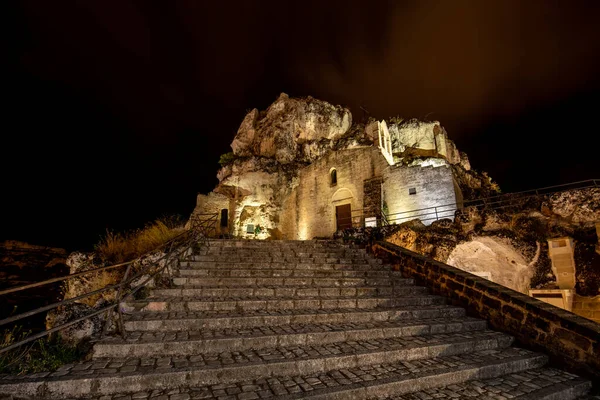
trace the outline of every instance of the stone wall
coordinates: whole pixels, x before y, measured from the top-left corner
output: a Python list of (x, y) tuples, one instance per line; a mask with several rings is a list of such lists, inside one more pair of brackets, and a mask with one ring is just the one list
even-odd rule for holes
[(590, 297), (575, 295), (573, 299), (573, 313), (596, 322), (600, 324), (600, 296)]
[[(377, 147), (363, 147), (332, 152), (326, 156), (314, 162), (299, 172), (298, 185), (284, 201), (280, 227), (284, 238), (305, 240), (317, 237), (330, 237), (336, 230), (335, 212), (338, 205), (350, 204), (353, 210), (362, 210), (364, 202), (364, 181), (382, 175), (382, 169), (388, 165)], [(332, 185), (330, 179), (332, 168), (336, 168), (337, 183)]]
[(228, 212), (228, 217), (230, 221), (227, 221), (227, 224), (221, 222), (221, 209), (230, 209), (230, 201), (228, 197), (218, 193), (211, 192), (207, 195), (201, 194), (197, 194), (196, 206), (190, 217), (190, 221), (195, 218), (204, 219), (204, 217), (199, 214), (218, 214), (218, 220), (216, 225), (217, 235), (229, 233), (228, 228), (221, 225), (231, 226), (231, 219), (231, 215)]
[[(364, 217), (377, 217), (381, 215), (382, 209), (382, 185), (383, 181), (381, 177), (376, 177), (364, 181), (363, 192), (364, 190), (364, 198), (363, 211), (362, 213)], [(381, 226), (381, 221), (377, 221), (378, 226)]]
[(377, 242), (369, 249), (373, 254), (389, 263), (402, 272), (404, 276), (414, 278), (417, 284), (428, 287), (432, 293), (447, 297), (451, 303), (465, 308), (470, 316), (487, 320), (491, 328), (514, 336), (517, 344), (549, 355), (551, 364), (566, 368), (572, 372), (590, 378), (598, 390), (600, 383), (600, 324), (596, 323), (564, 310), (474, 275), (386, 242)]
[[(448, 163), (440, 159), (436, 159), (437, 164), (441, 163), (441, 166), (418, 166), (408, 167), (397, 165), (386, 169), (383, 174), (383, 188), (384, 208), (387, 208), (387, 214), (393, 219), (389, 222), (401, 223), (419, 216), (423, 223), (428, 225), (438, 218), (446, 217), (453, 219), (457, 198), (453, 179), (452, 170)], [(405, 211), (421, 210), (433, 206), (445, 206), (438, 209), (438, 213), (433, 209), (409, 213)], [(415, 189), (412, 195), (411, 189)]]

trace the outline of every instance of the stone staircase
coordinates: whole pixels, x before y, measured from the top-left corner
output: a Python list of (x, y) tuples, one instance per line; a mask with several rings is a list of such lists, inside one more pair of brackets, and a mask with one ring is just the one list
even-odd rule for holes
[(209, 248), (182, 261), (171, 288), (152, 289), (149, 298), (124, 303), (126, 338), (109, 337), (94, 343), (93, 359), (62, 367), (56, 372), (0, 379), (0, 392), (54, 399), (79, 398), (102, 400), (148, 399), (163, 400), (205, 399), (234, 400), (271, 398), (284, 399), (505, 399), (514, 397), (532, 399), (582, 399), (590, 390), (591, 382), (547, 365), (546, 355), (515, 347), (511, 336), (488, 329), (485, 321), (466, 316), (464, 309), (448, 305), (444, 298), (432, 295), (361, 249), (331, 241), (284, 241), (212, 240)]

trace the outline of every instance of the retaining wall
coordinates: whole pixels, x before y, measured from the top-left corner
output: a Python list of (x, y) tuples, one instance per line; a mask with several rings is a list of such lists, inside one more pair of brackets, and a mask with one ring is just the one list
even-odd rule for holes
[(595, 392), (600, 390), (600, 324), (594, 322), (567, 311), (459, 269), (434, 260), (390, 243), (384, 242), (377, 242), (368, 249), (375, 255), (402, 272), (405, 277), (414, 278), (417, 284), (428, 287), (432, 293), (447, 297), (452, 304), (466, 308), (468, 315), (487, 320), (491, 328), (514, 336), (517, 345), (548, 354), (551, 364), (587, 378), (593, 382)]

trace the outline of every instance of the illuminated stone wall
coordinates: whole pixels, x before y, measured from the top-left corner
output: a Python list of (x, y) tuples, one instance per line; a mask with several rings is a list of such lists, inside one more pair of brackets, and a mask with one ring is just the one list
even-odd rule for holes
[[(216, 227), (218, 235), (229, 233), (228, 228), (220, 225), (231, 226), (231, 219), (225, 223), (221, 224), (221, 209), (230, 209), (230, 200), (228, 197), (218, 193), (212, 192), (206, 195), (202, 194), (197, 194), (196, 206), (191, 216), (190, 221), (196, 218), (203, 220), (209, 216), (204, 216), (199, 214), (217, 214), (217, 220)], [(227, 217), (230, 217), (229, 212)]]
[(575, 295), (573, 302), (573, 307), (572, 312), (576, 314), (596, 322), (600, 324), (600, 296), (590, 297)]
[[(451, 168), (448, 163), (441, 159), (435, 159), (434, 165), (405, 167), (398, 165), (387, 168), (383, 173), (383, 187), (384, 209), (388, 209), (386, 214), (391, 218), (390, 222), (401, 223), (419, 216), (424, 224), (428, 225), (436, 219), (445, 217), (453, 219), (457, 197)], [(429, 209), (433, 206), (446, 206), (435, 209)], [(414, 210), (422, 210), (413, 212), (405, 213)]]
[[(298, 180), (299, 184), (283, 202), (280, 226), (284, 238), (302, 240), (317, 237), (330, 237), (336, 230), (336, 206), (350, 204), (353, 211), (353, 222), (362, 224), (364, 216), (369, 216), (377, 212), (383, 195), (385, 207), (384, 212), (396, 213), (422, 209), (438, 205), (454, 204), (457, 200), (452, 170), (447, 162), (442, 159), (430, 160), (426, 166), (390, 166), (377, 148), (369, 147), (333, 152), (300, 171)], [(455, 206), (438, 209), (438, 218), (446, 217), (453, 218)], [(337, 184), (332, 185), (330, 181), (332, 168), (336, 168)], [(435, 210), (429, 210), (430, 214), (427, 218), (436, 218)], [(409, 189), (415, 189), (416, 194), (409, 194)], [(374, 186), (381, 185), (381, 190), (374, 190)], [(402, 214), (403, 218), (412, 214)], [(433, 220), (425, 221), (429, 225)]]
[[(333, 152), (301, 170), (299, 174), (298, 185), (284, 202), (280, 226), (284, 238), (302, 240), (317, 237), (330, 237), (336, 230), (335, 210), (337, 205), (350, 204), (353, 210), (359, 210), (363, 208), (364, 198), (364, 181), (382, 175), (382, 170), (387, 167), (387, 163), (377, 147), (364, 147)], [(337, 183), (333, 186), (330, 181), (332, 168), (336, 168)]]

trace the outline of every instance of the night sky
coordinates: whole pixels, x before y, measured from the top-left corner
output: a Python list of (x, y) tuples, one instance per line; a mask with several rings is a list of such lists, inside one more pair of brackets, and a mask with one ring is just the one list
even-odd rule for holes
[(236, 1), (21, 0), (5, 2), (2, 14), (2, 104), (0, 114), (2, 122), (0, 240), (12, 239), (76, 250), (90, 250), (107, 231), (131, 230), (160, 217), (178, 214), (186, 219), (193, 209), (197, 192), (208, 193), (217, 183), (218, 159), (226, 152), (246, 112), (253, 108), (266, 109), (283, 91), (291, 96), (311, 96), (350, 108), (356, 122), (368, 115), (378, 119), (399, 116), (440, 121), (460, 150), (467, 152), (474, 170), (487, 171), (505, 193), (599, 178), (597, 107), (600, 90), (600, 2), (571, 0), (375, 1)]

